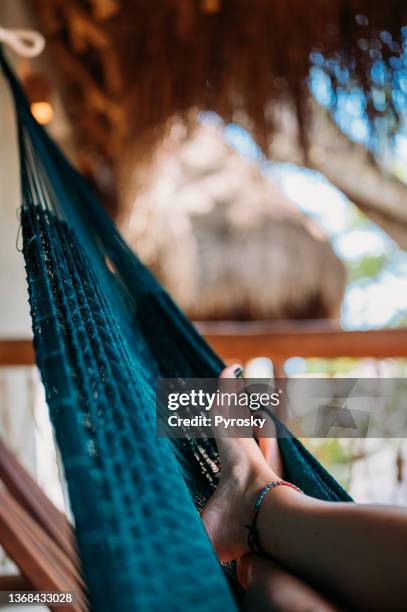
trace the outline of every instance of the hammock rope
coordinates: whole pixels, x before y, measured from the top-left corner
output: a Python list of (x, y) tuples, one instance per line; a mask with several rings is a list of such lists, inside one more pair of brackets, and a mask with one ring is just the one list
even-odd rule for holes
[[(36, 358), (45, 388), (50, 415), (64, 466), (74, 518), (78, 544), (92, 609), (101, 612), (120, 610), (153, 610), (230, 611), (236, 608), (235, 598), (216, 559), (197, 512), (215, 489), (220, 465), (213, 439), (169, 441), (155, 438), (155, 382), (158, 377), (217, 377), (223, 364), (121, 238), (114, 225), (85, 182), (30, 113), (29, 105), (12, 70), (1, 54), (1, 65), (13, 92), (16, 107), (20, 153), (22, 197), (21, 222)], [(288, 478), (310, 495), (330, 501), (351, 499), (297, 439), (287, 438), (279, 440)]]
[(15, 29), (5, 28), (0, 26), (0, 42), (7, 46), (19, 56), (25, 58), (34, 58), (41, 54), (45, 47), (45, 39), (40, 33), (35, 30), (29, 29)]

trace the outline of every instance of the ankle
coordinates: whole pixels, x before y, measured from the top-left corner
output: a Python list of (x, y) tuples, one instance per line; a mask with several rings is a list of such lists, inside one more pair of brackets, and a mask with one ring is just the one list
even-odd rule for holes
[(271, 469), (265, 468), (267, 469), (258, 470), (251, 472), (248, 476), (243, 491), (243, 495), (242, 499), (246, 509), (247, 519), (247, 525), (251, 522), (257, 499), (260, 492), (266, 485), (274, 480), (279, 479)]

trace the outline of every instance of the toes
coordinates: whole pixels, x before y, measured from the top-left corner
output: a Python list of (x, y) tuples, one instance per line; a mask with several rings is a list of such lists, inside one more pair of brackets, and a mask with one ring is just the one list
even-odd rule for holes
[(224, 369), (221, 373), (219, 377), (220, 378), (241, 378), (243, 374), (244, 370), (242, 365), (240, 364), (232, 364)]

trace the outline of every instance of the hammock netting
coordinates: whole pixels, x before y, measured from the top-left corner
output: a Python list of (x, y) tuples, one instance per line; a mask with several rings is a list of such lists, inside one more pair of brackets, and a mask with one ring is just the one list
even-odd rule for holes
[[(155, 384), (158, 377), (216, 378), (224, 365), (122, 239), (111, 220), (85, 182), (30, 113), (29, 105), (13, 72), (1, 56), (2, 67), (14, 94), (18, 127), (22, 192), (21, 222), (37, 364), (41, 373), (54, 431), (62, 457), (91, 608), (99, 612), (150, 610), (228, 611), (236, 609), (236, 583), (233, 574), (227, 579), (213, 552), (198, 512), (215, 488), (219, 470), (216, 443), (211, 439), (169, 441), (155, 438)], [(328, 500), (348, 500), (348, 495), (296, 438), (284, 438), (279, 441), (286, 468), (286, 477), (312, 496)]]

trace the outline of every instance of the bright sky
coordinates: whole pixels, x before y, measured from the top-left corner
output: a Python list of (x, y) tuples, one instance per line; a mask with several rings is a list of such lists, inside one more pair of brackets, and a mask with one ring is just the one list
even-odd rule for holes
[[(243, 156), (259, 165), (265, 174), (273, 177), (288, 197), (325, 229), (338, 255), (352, 266), (366, 256), (386, 256), (387, 262), (374, 279), (364, 279), (348, 284), (346, 291), (342, 312), (342, 322), (346, 329), (364, 329), (397, 325), (398, 321), (407, 314), (407, 256), (385, 232), (358, 211), (355, 206), (324, 177), (315, 171), (298, 167), (291, 164), (273, 164), (266, 160), (248, 132), (234, 124), (229, 124), (224, 129), (225, 140)], [(400, 136), (395, 151), (395, 161), (407, 160), (407, 138)], [(203, 113), (202, 120), (207, 123), (219, 124), (220, 119), (212, 113)]]
[(278, 181), (286, 195), (306, 213), (317, 221), (325, 230), (330, 237), (335, 251), (345, 262), (356, 263), (365, 256), (388, 256), (388, 262), (374, 280), (367, 279), (348, 284), (342, 311), (342, 323), (348, 329), (381, 327), (394, 324), (407, 313), (407, 254), (380, 228), (356, 210), (354, 205), (323, 177), (319, 173), (287, 165), (274, 165), (271, 173)]

